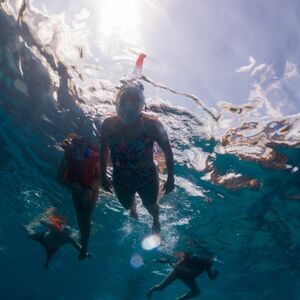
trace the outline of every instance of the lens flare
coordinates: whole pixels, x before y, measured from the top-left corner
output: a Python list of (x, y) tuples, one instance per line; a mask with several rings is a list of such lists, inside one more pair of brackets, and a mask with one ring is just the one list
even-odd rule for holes
[(130, 262), (130, 263), (132, 267), (137, 269), (138, 268), (139, 268), (144, 265), (144, 262), (142, 256), (138, 254), (135, 254), (131, 257)]
[(145, 250), (152, 250), (160, 246), (161, 242), (160, 236), (158, 235), (151, 235), (147, 237), (142, 241), (142, 248)]

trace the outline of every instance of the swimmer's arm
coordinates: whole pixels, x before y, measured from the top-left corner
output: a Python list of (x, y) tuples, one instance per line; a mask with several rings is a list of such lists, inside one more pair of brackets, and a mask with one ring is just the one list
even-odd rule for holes
[(109, 129), (109, 125), (107, 119), (105, 119), (102, 125), (101, 129), (100, 148), (100, 176), (101, 180), (105, 180), (107, 177), (106, 172), (107, 168), (108, 152), (108, 146), (107, 137)]
[(102, 125), (101, 129), (100, 150), (100, 176), (101, 184), (104, 190), (110, 192), (111, 192), (111, 187), (109, 181), (107, 177), (107, 171), (108, 151), (108, 143), (107, 139), (108, 133), (110, 129), (110, 124), (108, 119), (105, 119)]
[(156, 120), (155, 121), (153, 125), (153, 137), (154, 139), (158, 144), (164, 153), (165, 157), (167, 170), (168, 174), (167, 182), (171, 184), (172, 185), (174, 185), (174, 159), (173, 154), (168, 136), (161, 122), (160, 122)]
[(169, 264), (172, 268), (174, 265), (174, 260), (173, 262), (170, 258), (162, 257), (163, 258), (155, 259), (154, 258), (153, 262), (158, 262), (162, 264)]
[(56, 230), (56, 228), (53, 223), (44, 218), (41, 218), (39, 221), (41, 225), (42, 225), (50, 229)]
[(66, 181), (64, 176), (67, 166), (67, 161), (65, 156), (64, 156), (61, 161), (59, 166), (57, 176), (57, 180), (60, 184), (65, 185)]
[(210, 280), (212, 280), (216, 279), (217, 275), (218, 277), (219, 272), (216, 270), (212, 271), (211, 267), (210, 266), (207, 270), (206, 268), (206, 272)]
[(185, 265), (186, 265), (185, 260), (185, 258), (181, 258), (174, 266), (175, 269), (186, 272), (190, 272), (191, 271), (190, 268), (186, 268)]

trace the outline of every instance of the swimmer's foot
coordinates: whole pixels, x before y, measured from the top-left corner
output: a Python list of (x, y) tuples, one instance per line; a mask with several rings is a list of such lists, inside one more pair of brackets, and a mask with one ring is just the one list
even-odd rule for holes
[(150, 290), (147, 294), (147, 299), (151, 299), (152, 295), (152, 291)]
[(135, 203), (130, 209), (130, 217), (137, 219), (139, 218), (139, 216), (137, 212), (137, 208)]
[(147, 295), (147, 299), (151, 299), (152, 295), (154, 291), (158, 290), (158, 285), (157, 285), (153, 287), (148, 291)]
[(157, 222), (153, 222), (152, 229), (152, 234), (159, 235), (160, 235), (161, 228), (160, 223), (159, 221), (155, 221)]
[(212, 270), (211, 280), (215, 280), (218, 276), (219, 275), (219, 271), (218, 270), (214, 270), (213, 272)]
[(80, 251), (78, 258), (78, 260), (83, 260), (88, 257), (88, 253), (85, 251)]
[(183, 300), (190, 299), (196, 297), (200, 294), (200, 291), (198, 290), (194, 290), (196, 291), (191, 291), (185, 294), (184, 295), (177, 298), (175, 299), (178, 300)]

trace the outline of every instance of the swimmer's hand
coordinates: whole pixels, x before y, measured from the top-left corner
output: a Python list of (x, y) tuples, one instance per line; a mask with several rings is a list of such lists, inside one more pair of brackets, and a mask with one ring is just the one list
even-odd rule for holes
[(108, 178), (104, 178), (106, 179), (103, 179), (101, 183), (103, 190), (111, 194), (113, 194), (112, 187), (111, 179), (110, 181)]
[(156, 259), (153, 259), (153, 262), (158, 263), (166, 264), (170, 262), (171, 261), (167, 258), (160, 258)]
[(216, 279), (219, 274), (219, 271), (218, 270), (214, 270), (212, 273), (211, 280), (212, 280)]
[(210, 280), (215, 280), (219, 274), (219, 271), (215, 270), (211, 270), (211, 268), (210, 268), (206, 270), (208, 276)]
[(167, 194), (173, 191), (175, 187), (174, 182), (174, 177), (170, 177), (172, 178), (168, 178), (163, 187), (162, 192), (163, 190), (165, 194)]
[(91, 258), (89, 259), (93, 258), (93, 254), (89, 252), (85, 252), (84, 254), (84, 252), (80, 252), (78, 258), (79, 260), (83, 260), (87, 258)]

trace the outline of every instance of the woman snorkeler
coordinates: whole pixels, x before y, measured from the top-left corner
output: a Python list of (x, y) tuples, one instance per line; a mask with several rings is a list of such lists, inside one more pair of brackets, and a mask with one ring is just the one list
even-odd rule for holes
[[(152, 232), (155, 234), (160, 234), (159, 209), (159, 179), (156, 167), (153, 158), (153, 146), (155, 141), (160, 147), (165, 155), (168, 176), (163, 188), (165, 195), (174, 189), (174, 175), (173, 171), (174, 165), (173, 155), (168, 136), (161, 122), (153, 118), (142, 113), (145, 104), (145, 100), (142, 84), (127, 84), (120, 88), (116, 98), (116, 106), (117, 116), (106, 118), (102, 124), (101, 137), (100, 164), (100, 172), (102, 188), (106, 191), (111, 192), (112, 185), (117, 197), (125, 209), (129, 209), (132, 217), (138, 217), (136, 209), (135, 194), (138, 193), (144, 206), (153, 218)], [(108, 151), (110, 149), (113, 168), (112, 184), (108, 178), (106, 172)]]

